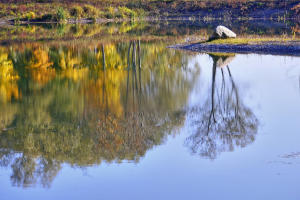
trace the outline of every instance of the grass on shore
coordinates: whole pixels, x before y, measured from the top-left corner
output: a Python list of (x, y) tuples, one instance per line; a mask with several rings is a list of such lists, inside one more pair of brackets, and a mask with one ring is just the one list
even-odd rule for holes
[(268, 43), (272, 43), (272, 42), (276, 43), (281, 42), (279, 43), (296, 42), (300, 42), (300, 38), (298, 36), (297, 38), (293, 37), (256, 37), (250, 38), (246, 37), (243, 37), (239, 38), (234, 38), (222, 39), (218, 39), (207, 42), (204, 43), (207, 44), (229, 44), (236, 45), (241, 44), (239, 45), (246, 44), (257, 44)]

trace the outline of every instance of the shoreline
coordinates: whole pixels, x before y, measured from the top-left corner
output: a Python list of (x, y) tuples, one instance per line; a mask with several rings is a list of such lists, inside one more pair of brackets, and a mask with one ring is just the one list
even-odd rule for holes
[[(48, 20), (42, 21), (34, 21), (36, 20), (28, 21), (20, 21), (17, 23), (12, 19), (0, 19), (0, 26), (3, 25), (10, 25), (15, 26), (19, 25), (42, 24), (94, 24), (109, 23), (128, 22), (132, 21), (132, 22), (136, 21), (139, 22), (146, 21), (144, 22), (151, 21), (180, 21), (205, 21), (207, 22), (212, 21), (225, 20), (224, 19), (217, 17), (206, 18), (199, 15), (183, 15), (181, 16), (175, 15), (173, 16), (151, 16), (140, 18), (136, 18), (132, 19), (128, 18), (113, 18), (115, 19), (101, 18), (94, 19), (86, 18), (76, 19), (72, 18), (68, 19), (64, 22), (52, 21), (46, 21)], [(300, 22), (298, 18), (285, 18), (285, 20), (280, 20), (273, 18), (263, 18), (265, 17), (257, 18), (240, 18), (233, 17), (229, 18), (226, 18), (226, 20), (253, 21), (272, 21), (276, 22), (285, 21), (289, 21)]]
[(288, 42), (267, 42), (256, 44), (209, 44), (205, 43), (185, 44), (178, 44), (166, 47), (169, 48), (177, 49), (181, 50), (185, 50), (202, 53), (229, 53), (252, 54), (258, 54), (277, 55), (296, 56), (300, 56), (300, 42), (298, 41), (292, 41)]

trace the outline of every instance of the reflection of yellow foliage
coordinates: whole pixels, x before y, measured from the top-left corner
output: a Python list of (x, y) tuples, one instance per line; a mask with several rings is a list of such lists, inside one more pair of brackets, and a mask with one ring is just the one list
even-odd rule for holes
[(33, 55), (32, 59), (27, 67), (30, 71), (31, 76), (33, 80), (43, 85), (47, 83), (55, 77), (55, 69), (51, 68), (51, 67), (53, 63), (49, 61), (49, 59), (48, 52), (40, 48), (38, 48), (33, 51)]
[(88, 85), (86, 90), (88, 94), (86, 95), (89, 99), (88, 100), (91, 106), (96, 106), (96, 107), (101, 109), (102, 110), (106, 110), (118, 117), (122, 116), (123, 114), (123, 108), (121, 103), (120, 88), (121, 85), (123, 80), (125, 80), (126, 75), (126, 71), (113, 69), (109, 69), (105, 71), (100, 71), (98, 75), (98, 79), (95, 81), (89, 81)]
[(75, 34), (74, 32), (74, 37), (80, 37), (84, 34), (84, 30), (81, 28), (77, 28)]
[(71, 51), (69, 51), (66, 53), (62, 52), (60, 52), (60, 58), (59, 65), (61, 68), (62, 69), (61, 76), (76, 81), (84, 79), (88, 74), (88, 68), (79, 68), (81, 63), (81, 59), (77, 56), (72, 56)]
[[(102, 71), (102, 70), (98, 72), (98, 77), (96, 81), (89, 81), (87, 88), (88, 95), (90, 103), (96, 107), (102, 110), (110, 110), (108, 111), (119, 118), (123, 113), (123, 108), (121, 104), (120, 93), (120, 87), (126, 76), (126, 71), (122, 71), (127, 67), (125, 58), (122, 59), (119, 51), (118, 53), (116, 46), (112, 44), (108, 44), (104, 46), (105, 62), (105, 69), (107, 70)], [(98, 60), (98, 69), (103, 69), (103, 58), (102, 51), (99, 51), (95, 58)]]
[[(126, 64), (125, 58), (122, 59), (120, 54), (117, 50), (115, 45), (109, 44), (108, 44), (104, 46), (105, 57), (106, 67), (106, 68), (119, 69), (124, 69), (126, 68)], [(99, 51), (97, 55), (97, 59), (99, 62), (101, 66), (100, 65), (101, 69), (103, 67), (102, 58), (103, 60), (102, 51)]]
[(14, 72), (12, 61), (8, 59), (8, 54), (2, 49), (0, 49), (0, 100), (1, 102), (5, 102), (10, 101), (12, 97), (18, 99), (20, 95), (19, 96), (19, 92), (18, 87), (16, 82), (19, 78), (19, 77), (15, 71)]
[[(300, 35), (300, 25), (297, 24), (297, 25), (291, 28), (292, 29), (292, 33), (297, 34), (295, 33), (299, 33)], [(299, 5), (300, 5), (300, 4), (299, 3)]]
[(120, 34), (121, 33), (125, 33), (137, 27), (138, 24), (137, 23), (131, 24), (129, 24), (125, 22), (123, 22), (119, 29)]
[(0, 83), (0, 102), (6, 102), (11, 100), (13, 96), (16, 99), (18, 99), (20, 96), (17, 84), (15, 83)]
[(6, 53), (1, 49), (0, 50), (0, 80), (1, 82), (8, 81), (13, 81), (19, 79), (19, 77), (14, 71), (12, 61), (8, 59), (8, 54)]
[(117, 32), (118, 28), (114, 26), (109, 27), (107, 28), (107, 32), (110, 34), (113, 34)]
[(4, 106), (0, 106), (0, 134), (2, 130), (6, 128), (12, 123), (15, 118), (15, 115), (17, 111), (17, 109), (16, 105), (12, 104), (5, 104)]
[(104, 27), (98, 24), (94, 24), (91, 28), (91, 25), (86, 26), (84, 35), (87, 37), (91, 37), (101, 32), (101, 30), (102, 32)]
[(59, 56), (60, 58), (59, 66), (64, 70), (69, 68), (73, 68), (80, 64), (80, 58), (76, 56), (72, 56), (71, 54), (71, 50), (68, 50), (67, 53), (66, 53), (62, 51), (61, 51)]
[(56, 73), (55, 74), (55, 69), (51, 68), (43, 68), (39, 69), (33, 69), (31, 72), (32, 79), (42, 85), (46, 84), (47, 83), (54, 78)]
[(47, 68), (53, 64), (54, 63), (50, 62), (49, 61), (48, 51), (47, 53), (46, 51), (41, 49), (42, 48), (37, 48), (37, 49), (33, 51), (33, 58), (30, 64), (29, 68)]
[(74, 68), (68, 68), (64, 70), (61, 73), (61, 77), (74, 80), (74, 81), (83, 80), (88, 74), (88, 68), (72, 69)]
[(24, 31), (30, 33), (35, 33), (36, 29), (36, 26), (29, 26), (25, 28), (24, 27)]
[[(132, 68), (134, 55), (133, 50), (137, 50), (137, 43), (131, 42), (131, 57), (127, 58), (129, 44), (104, 45), (105, 63), (105, 71), (103, 65), (102, 48), (95, 48), (95, 44), (90, 48), (83, 48), (74, 46), (45, 48), (48, 53), (30, 46), (24, 52), (12, 52), (15, 66), (26, 85), (23, 95), (23, 100), (16, 103), (12, 102), (3, 106), (0, 105), (0, 135), (6, 142), (2, 142), (2, 148), (12, 150), (8, 152), (19, 152), (28, 160), (37, 160), (37, 162), (21, 163), (17, 166), (25, 176), (32, 177), (27, 175), (26, 167), (35, 164), (33, 168), (39, 173), (34, 173), (35, 181), (41, 177), (44, 181), (51, 181), (59, 167), (51, 163), (69, 163), (76, 166), (86, 166), (92, 164), (99, 164), (103, 160), (110, 162), (114, 161), (131, 160), (138, 162), (139, 158), (145, 155), (146, 151), (154, 146), (162, 143), (165, 136), (182, 123), (183, 119), (177, 120), (178, 112), (185, 104), (192, 81), (188, 73), (175, 66), (185, 66), (183, 56), (177, 51), (167, 50), (164, 45), (151, 44), (141, 45), (141, 54), (137, 53), (136, 63), (141, 62), (142, 70)], [(36, 80), (42, 81), (44, 77), (50, 77), (57, 75), (54, 81), (50, 81), (41, 92), (36, 92)], [(47, 160), (46, 165), (39, 161), (38, 157)], [(130, 69), (126, 70), (128, 58)], [(47, 169), (40, 173), (41, 168)], [(1, 132), (6, 127), (6, 131)]]

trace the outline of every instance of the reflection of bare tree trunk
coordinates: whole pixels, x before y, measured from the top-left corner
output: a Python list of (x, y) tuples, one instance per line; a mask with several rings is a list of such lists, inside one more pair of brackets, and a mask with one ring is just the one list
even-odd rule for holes
[(133, 65), (134, 79), (136, 90), (138, 93), (138, 84), (136, 72), (136, 43), (134, 40), (133, 51), (133, 58), (134, 56), (133, 61)]
[(108, 98), (106, 88), (106, 70), (105, 53), (104, 46), (102, 43), (101, 47), (102, 55), (103, 72), (103, 77), (102, 81), (103, 79), (102, 88), (102, 101), (104, 105), (105, 109), (105, 119), (106, 121), (106, 117), (108, 114)]
[(135, 92), (134, 85), (134, 81), (135, 75), (134, 77), (135, 63), (135, 55), (134, 57), (135, 53), (135, 47), (136, 49), (135, 41), (133, 41), (132, 57), (132, 82), (131, 80), (132, 84), (132, 96), (133, 106), (134, 104), (134, 98), (135, 94), (134, 94)]
[[(106, 108), (105, 112), (105, 116), (107, 116), (109, 112), (108, 101), (108, 96), (106, 88), (106, 86), (104, 86), (105, 88), (105, 95), (106, 99), (105, 97), (106, 103), (105, 101), (106, 107), (104, 108)], [(104, 71), (104, 81), (106, 84), (106, 71)]]
[(105, 61), (105, 53), (104, 46), (102, 43), (102, 51), (103, 65), (103, 69), (107, 68), (106, 67), (105, 64), (106, 66)]
[[(140, 96), (141, 90), (141, 69), (140, 64), (141, 66), (140, 53), (140, 43), (136, 44), (136, 41), (132, 41), (134, 42), (130, 42), (127, 57), (127, 66), (128, 64), (127, 71), (127, 78), (126, 93), (126, 97), (125, 106), (127, 107), (128, 101), (129, 96), (132, 95), (132, 105), (135, 105), (136, 98), (138, 98), (137, 100), (138, 105), (140, 104), (140, 100), (141, 94)], [(137, 61), (139, 66), (138, 69), (139, 71), (137, 76)], [(130, 93), (129, 89), (131, 88), (132, 94), (128, 94)], [(135, 106), (134, 109), (138, 109)], [(126, 109), (125, 113), (127, 112), (127, 108)], [(130, 81), (130, 77), (131, 75), (131, 79)], [(132, 50), (131, 48), (132, 45)]]
[(141, 68), (141, 58), (140, 45), (140, 40), (138, 40), (138, 60), (139, 68)]
[[(225, 108), (225, 98), (224, 100), (225, 88), (226, 88), (225, 85), (225, 81), (224, 72), (222, 68), (221, 67), (222, 80), (221, 91), (221, 95), (220, 93), (221, 98), (220, 101), (223, 102), (223, 110)], [(225, 110), (222, 111), (226, 112), (225, 111)]]
[(104, 67), (103, 73), (103, 77), (102, 81), (103, 79), (102, 88), (102, 100), (103, 104), (106, 104), (104, 105), (105, 109), (105, 119), (106, 121), (106, 117), (108, 114), (109, 109), (108, 106), (108, 96), (106, 88), (106, 71)]
[(130, 73), (129, 75), (130, 65), (130, 55), (131, 41), (129, 44), (127, 58), (127, 77), (126, 90), (126, 94), (125, 109), (125, 117), (127, 114), (127, 109), (128, 101), (129, 85), (129, 79)]
[(134, 61), (132, 61), (134, 69), (136, 66), (136, 43), (134, 40), (133, 45), (133, 52), (132, 57), (133, 55), (132, 60)]
[(127, 71), (127, 78), (126, 89), (126, 93), (125, 108), (125, 117), (127, 113), (128, 98), (129, 86), (129, 68)]
[[(241, 100), (238, 92), (238, 88), (234, 81), (233, 77), (229, 68), (228, 63), (232, 60), (230, 57), (224, 56), (211, 55), (213, 61), (212, 78), (212, 82), (209, 94), (204, 106), (194, 110), (200, 114), (197, 120), (199, 124), (197, 131), (188, 138), (187, 141), (194, 153), (199, 152), (200, 156), (208, 157), (212, 159), (216, 158), (218, 153), (226, 151), (232, 151), (235, 146), (243, 147), (254, 141), (257, 130), (258, 121), (252, 111), (244, 105), (242, 100)], [(221, 69), (221, 78), (219, 83), (217, 77), (217, 70)], [(218, 88), (218, 83), (222, 84)], [(225, 83), (229, 80), (229, 84)], [(226, 66), (226, 68), (221, 68)]]
[[(215, 61), (213, 67), (212, 80), (212, 84), (211, 99), (211, 111), (209, 119), (209, 124), (208, 129), (209, 129), (211, 122), (211, 118), (213, 118), (214, 122), (216, 122), (215, 117), (215, 113), (214, 115), (215, 109), (214, 95), (215, 93), (215, 85), (216, 73), (216, 69), (217, 67)], [(209, 133), (209, 130), (208, 131)]]
[(236, 86), (230, 71), (229, 66), (227, 66), (227, 68), (229, 75), (232, 85), (232, 89), (234, 92), (236, 99), (235, 115), (236, 120), (240, 120), (239, 117), (240, 110), (239, 97), (238, 90)]
[(138, 40), (138, 57), (139, 71), (139, 85), (140, 95), (141, 93), (141, 53), (140, 44), (140, 40)]
[(141, 84), (141, 54), (140, 50), (141, 52), (140, 45), (140, 40), (138, 40), (138, 62), (139, 68), (138, 66), (139, 74), (139, 103), (140, 105), (141, 97), (141, 91), (142, 93)]
[(131, 43), (130, 41), (128, 51), (127, 59), (128, 71), (130, 68), (130, 51), (131, 47)]
[(134, 104), (134, 98), (135, 94), (134, 96), (135, 91), (134, 86), (134, 70), (132, 70), (132, 82), (131, 80), (132, 84), (132, 96), (133, 106)]

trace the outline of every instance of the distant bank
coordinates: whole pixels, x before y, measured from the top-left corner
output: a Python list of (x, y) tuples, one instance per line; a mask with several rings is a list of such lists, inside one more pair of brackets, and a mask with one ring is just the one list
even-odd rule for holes
[(199, 18), (207, 20), (214, 19), (265, 19), (282, 20), (291, 19), (300, 20), (300, 4), (299, 0), (266, 0), (262, 1), (234, 0), (205, 0), (191, 1), (173, 0), (169, 1), (135, 0), (130, 1), (128, 0), (123, 1), (115, 0), (88, 0), (86, 1), (76, 0), (0, 0), (0, 23), (14, 23), (47, 22), (80, 23), (110, 21), (137, 20), (144, 19), (148, 20), (159, 19), (172, 19)]

